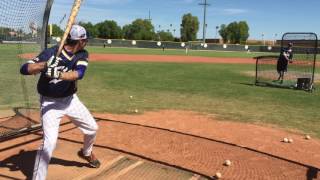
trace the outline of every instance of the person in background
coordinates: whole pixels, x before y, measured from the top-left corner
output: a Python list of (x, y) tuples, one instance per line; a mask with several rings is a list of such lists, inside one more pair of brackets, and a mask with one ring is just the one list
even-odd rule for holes
[(279, 57), (277, 63), (277, 71), (279, 75), (277, 80), (281, 82), (279, 83), (283, 83), (284, 75), (287, 71), (288, 64), (289, 62), (292, 63), (293, 61), (293, 53), (292, 51), (293, 43), (289, 42), (287, 48), (282, 49)]

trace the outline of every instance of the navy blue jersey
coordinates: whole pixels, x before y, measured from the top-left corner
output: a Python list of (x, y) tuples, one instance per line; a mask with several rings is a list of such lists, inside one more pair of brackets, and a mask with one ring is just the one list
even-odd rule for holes
[[(42, 72), (39, 79), (37, 86), (38, 91), (41, 95), (51, 97), (65, 97), (69, 96), (73, 94), (77, 91), (77, 86), (76, 81), (67, 81), (58, 79), (54, 79), (46, 77), (45, 72)], [(74, 71), (80, 68), (82, 73), (81, 79), (88, 64), (88, 52), (85, 50), (81, 50), (74, 54), (66, 51), (67, 50), (63, 49), (60, 56), (61, 60), (58, 65), (58, 69), (64, 72)], [(31, 61), (40, 62), (47, 61), (53, 56), (57, 53), (58, 47), (59, 46), (55, 46), (47, 49), (42, 52), (35, 58)]]
[(293, 56), (292, 49), (287, 48), (283, 48), (281, 51), (281, 53), (279, 57), (279, 60), (282, 61), (287, 61), (287, 59), (292, 60), (293, 58)]
[(283, 71), (285, 72), (287, 71), (288, 61), (289, 59), (290, 61), (294, 58), (293, 57), (292, 49), (287, 48), (283, 48), (281, 51), (281, 53), (278, 60), (277, 65), (277, 71), (279, 72)]

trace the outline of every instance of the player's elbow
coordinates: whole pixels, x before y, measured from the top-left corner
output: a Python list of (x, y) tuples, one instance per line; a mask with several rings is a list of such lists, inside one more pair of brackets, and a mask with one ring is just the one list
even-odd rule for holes
[(79, 80), (83, 79), (86, 69), (86, 66), (78, 65), (80, 66), (77, 66), (76, 70), (78, 77), (77, 79)]
[(77, 79), (79, 80), (83, 79), (84, 75), (84, 72), (82, 70), (78, 70), (76, 71), (77, 73)]
[(28, 63), (24, 64), (23, 64), (20, 69), (20, 73), (23, 75), (30, 75), (29, 71), (28, 70)]

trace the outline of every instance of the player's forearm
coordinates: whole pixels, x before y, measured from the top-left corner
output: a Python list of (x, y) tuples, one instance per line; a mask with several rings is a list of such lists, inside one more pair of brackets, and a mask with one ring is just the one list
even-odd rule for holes
[(79, 77), (78, 72), (76, 71), (72, 71), (70, 72), (61, 72), (59, 79), (69, 81), (74, 81), (78, 79)]
[(42, 62), (38, 63), (28, 64), (28, 66), (27, 70), (29, 74), (37, 74), (44, 70), (46, 67), (46, 62)]

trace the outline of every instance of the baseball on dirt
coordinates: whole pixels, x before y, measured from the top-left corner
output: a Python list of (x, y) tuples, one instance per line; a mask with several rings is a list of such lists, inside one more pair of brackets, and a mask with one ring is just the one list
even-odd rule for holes
[(288, 143), (289, 141), (289, 139), (288, 138), (284, 138), (283, 141), (283, 142)]
[(134, 112), (137, 113), (138, 113), (138, 109), (135, 109)]
[(226, 166), (230, 166), (231, 165), (231, 161), (229, 160), (225, 160), (224, 165)]
[(289, 138), (288, 141), (289, 143), (293, 143), (293, 139), (291, 138)]
[(219, 172), (217, 172), (214, 177), (218, 179), (220, 179), (222, 176), (223, 175)]
[(308, 135), (306, 135), (305, 138), (306, 139), (308, 140), (312, 138)]

